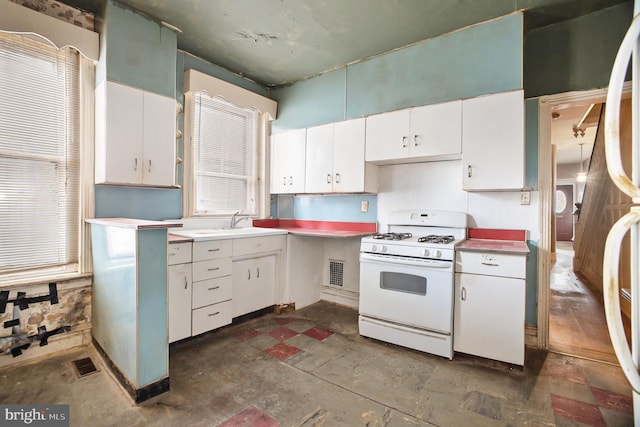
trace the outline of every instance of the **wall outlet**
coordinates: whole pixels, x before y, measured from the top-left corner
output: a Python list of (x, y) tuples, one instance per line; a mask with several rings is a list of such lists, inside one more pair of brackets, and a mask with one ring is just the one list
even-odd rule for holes
[(521, 191), (520, 202), (521, 205), (530, 205), (530, 200), (531, 192), (529, 191)]
[(363, 200), (362, 202), (361, 200), (361, 212), (365, 213), (368, 212), (368, 202), (367, 200)]

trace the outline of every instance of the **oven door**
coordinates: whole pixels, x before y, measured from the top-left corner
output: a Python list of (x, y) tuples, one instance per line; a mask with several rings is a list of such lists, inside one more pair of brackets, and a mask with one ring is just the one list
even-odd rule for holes
[(453, 271), (452, 262), (446, 261), (408, 260), (398, 257), (360, 253), (360, 286), (359, 313), (364, 316), (447, 334), (452, 334), (453, 313)]

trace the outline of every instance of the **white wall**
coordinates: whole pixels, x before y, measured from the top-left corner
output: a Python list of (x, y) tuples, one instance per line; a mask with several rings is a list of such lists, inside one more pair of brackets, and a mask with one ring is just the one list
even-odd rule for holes
[(538, 191), (531, 192), (531, 205), (520, 205), (520, 192), (466, 192), (462, 190), (462, 161), (451, 161), (382, 166), (379, 170), (378, 219), (380, 230), (386, 230), (388, 225), (387, 218), (390, 210), (426, 208), (444, 210), (463, 211), (469, 214), (469, 227), (509, 229), (524, 229), (528, 231), (528, 239), (535, 240), (539, 239), (538, 202)]

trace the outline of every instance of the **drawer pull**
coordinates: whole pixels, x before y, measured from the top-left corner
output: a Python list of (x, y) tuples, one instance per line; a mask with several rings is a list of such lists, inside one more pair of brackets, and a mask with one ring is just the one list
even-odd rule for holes
[(221, 286), (217, 286), (213, 287), (207, 289), (211, 291), (214, 290), (221, 288), (219, 287)]
[(208, 314), (208, 317), (212, 317), (217, 315), (221, 313), (219, 311), (217, 312)]
[(220, 250), (219, 248), (214, 248), (216, 249), (208, 249), (208, 252), (216, 252)]
[(248, 268), (248, 280), (251, 280), (250, 268), (249, 270)]
[(466, 288), (462, 287), (461, 290), (461, 300), (464, 301), (466, 300)]
[(208, 271), (216, 271), (220, 269), (220, 267), (217, 267), (213, 268), (209, 268)]
[(184, 289), (186, 290), (188, 286), (188, 282), (187, 277), (186, 275), (184, 278)]
[(175, 253), (171, 252), (173, 253), (169, 253), (169, 256), (173, 256), (177, 254)]
[(257, 271), (257, 278), (261, 277), (260, 276), (260, 271), (258, 266)]
[(496, 267), (500, 266), (500, 265), (496, 263), (487, 262), (483, 262), (480, 264), (487, 266), (496, 266)]

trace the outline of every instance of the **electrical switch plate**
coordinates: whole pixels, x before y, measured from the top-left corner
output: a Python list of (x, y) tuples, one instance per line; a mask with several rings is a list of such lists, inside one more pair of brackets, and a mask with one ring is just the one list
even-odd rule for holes
[(530, 200), (531, 192), (529, 191), (522, 191), (521, 193), (520, 204), (523, 205), (530, 205)]
[(368, 212), (368, 202), (367, 200), (363, 200), (362, 202), (361, 200), (361, 212), (365, 213)]

